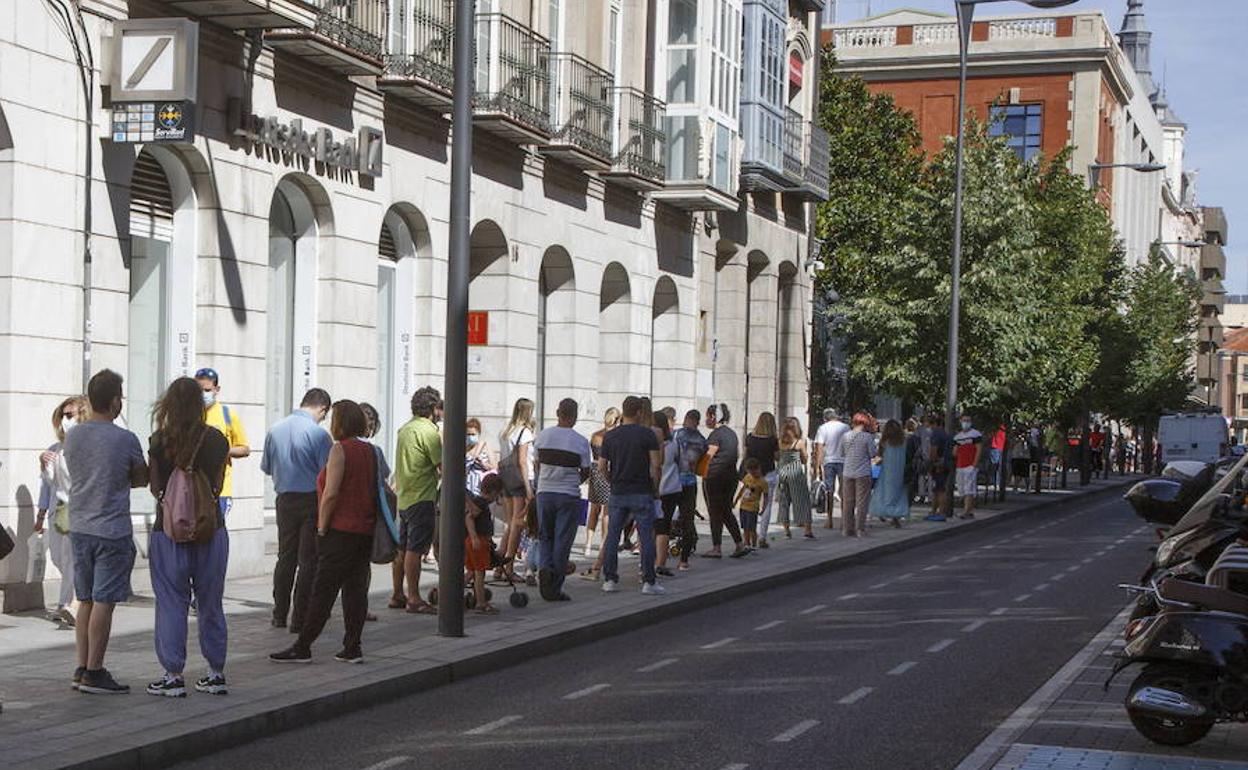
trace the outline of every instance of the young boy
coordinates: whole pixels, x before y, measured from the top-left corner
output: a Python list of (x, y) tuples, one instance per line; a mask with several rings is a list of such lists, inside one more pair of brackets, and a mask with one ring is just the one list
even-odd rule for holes
[(760, 462), (755, 458), (748, 458), (745, 463), (745, 473), (733, 504), (739, 507), (745, 547), (752, 549), (757, 547), (757, 522), (761, 504), (768, 488), (767, 480), (763, 477)]
[(465, 543), (465, 567), (472, 575), (473, 588), (476, 600), (475, 610), (482, 614), (497, 614), (498, 610), (487, 601), (485, 593), (485, 573), (490, 569), (493, 531), (493, 519), (490, 512), (490, 505), (497, 501), (503, 490), (504, 485), (500, 474), (491, 474), (482, 479), (478, 495), (466, 490), (465, 497), (465, 526), (468, 533)]

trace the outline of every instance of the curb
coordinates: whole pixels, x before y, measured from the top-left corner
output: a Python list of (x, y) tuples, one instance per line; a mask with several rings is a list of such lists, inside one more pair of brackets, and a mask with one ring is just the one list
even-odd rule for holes
[(938, 529), (898, 542), (884, 544), (789, 571), (723, 587), (683, 598), (676, 597), (642, 610), (577, 627), (460, 660), (370, 682), (364, 681), (341, 691), (272, 708), (256, 703), (231, 712), (226, 722), (190, 732), (174, 728), (156, 729), (144, 736), (149, 742), (102, 755), (69, 759), (83, 750), (67, 750), (58, 761), (55, 756), (31, 762), (29, 769), (68, 770), (154, 770), (220, 750), (411, 695), (482, 674), (495, 672), (536, 658), (680, 616), (693, 608), (701, 609), (866, 562), (880, 556), (897, 553), (1066, 503), (1095, 501), (1136, 482), (1134, 478), (1072, 498), (1046, 498), (988, 518), (977, 519), (945, 529)]

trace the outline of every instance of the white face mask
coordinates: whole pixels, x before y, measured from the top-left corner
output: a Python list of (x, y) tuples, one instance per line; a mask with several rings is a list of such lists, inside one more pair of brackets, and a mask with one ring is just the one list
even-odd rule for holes
[(78, 424), (75, 418), (67, 417), (63, 419), (61, 426), (64, 433), (67, 434)]
[(961, 421), (961, 426), (963, 430), (970, 430), (973, 424), (970, 420), (966, 420)]
[(202, 391), (202, 397), (205, 408), (212, 406), (215, 402), (215, 392), (204, 390), (206, 391)]

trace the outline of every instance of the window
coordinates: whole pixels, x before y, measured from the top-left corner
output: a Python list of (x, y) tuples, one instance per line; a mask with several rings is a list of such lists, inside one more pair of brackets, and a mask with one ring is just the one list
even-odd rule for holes
[(988, 135), (1006, 137), (1007, 143), (1024, 162), (1031, 162), (1041, 152), (1042, 116), (1042, 104), (1028, 104), (1026, 105), (1008, 105), (994, 106), (990, 109), (991, 119)]
[(612, 72), (616, 74), (618, 83), (621, 69), (621, 62), (619, 58), (619, 43), (621, 32), (621, 7), (617, 4), (613, 4), (610, 10), (609, 29), (609, 36), (608, 65)]
[(673, 0), (669, 6), (667, 100), (669, 105), (696, 102), (697, 49), (697, 0)]

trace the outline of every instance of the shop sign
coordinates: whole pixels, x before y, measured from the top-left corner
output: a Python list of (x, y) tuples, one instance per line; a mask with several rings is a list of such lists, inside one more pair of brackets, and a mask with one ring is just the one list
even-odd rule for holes
[(322, 127), (309, 131), (304, 129), (300, 117), (284, 121), (274, 115), (264, 118), (252, 115), (243, 119), (235, 132), (256, 144), (297, 157), (303, 157), (329, 167), (377, 178), (381, 178), (384, 140), (382, 130), (371, 127), (361, 127), (355, 137), (336, 138), (330, 128)]
[(197, 97), (198, 27), (196, 22), (183, 18), (122, 19), (114, 22), (110, 64), (107, 69), (111, 100), (115, 103), (192, 101)]
[(467, 344), (471, 346), (488, 346), (489, 342), (488, 326), (489, 322), (489, 311), (469, 311), (467, 315)]
[(169, 101), (162, 102), (114, 103), (112, 109), (110, 138), (114, 143), (181, 142), (192, 142), (194, 138), (193, 124), (194, 104), (189, 101)]

